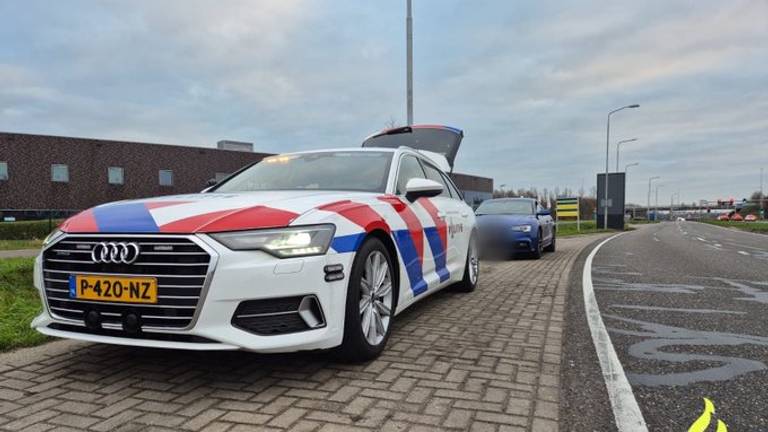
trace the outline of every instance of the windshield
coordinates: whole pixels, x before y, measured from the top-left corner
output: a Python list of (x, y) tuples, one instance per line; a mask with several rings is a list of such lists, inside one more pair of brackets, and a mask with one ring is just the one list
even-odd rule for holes
[(534, 215), (532, 201), (526, 200), (489, 200), (483, 202), (478, 208), (476, 212), (478, 215), (485, 214), (504, 214), (527, 215)]
[(327, 190), (377, 192), (385, 192), (392, 152), (349, 151), (345, 152), (324, 152), (282, 155), (268, 157), (213, 189), (216, 192), (239, 192), (273, 190)]

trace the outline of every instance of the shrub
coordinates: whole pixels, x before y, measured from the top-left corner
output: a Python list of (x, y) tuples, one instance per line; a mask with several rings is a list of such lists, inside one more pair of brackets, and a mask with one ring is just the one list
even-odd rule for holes
[(50, 222), (47, 220), (40, 220), (38, 221), (0, 222), (0, 240), (20, 240), (43, 239), (57, 226), (61, 223), (61, 220), (54, 220)]

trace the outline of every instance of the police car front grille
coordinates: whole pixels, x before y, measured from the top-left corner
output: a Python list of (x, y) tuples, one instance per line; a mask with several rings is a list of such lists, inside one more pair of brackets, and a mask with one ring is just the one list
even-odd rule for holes
[[(100, 313), (102, 325), (106, 328), (122, 328), (123, 316), (127, 313), (133, 313), (139, 316), (143, 329), (182, 329), (191, 325), (198, 309), (207, 279), (212, 257), (208, 252), (188, 237), (180, 236), (66, 236), (43, 253), (43, 273), (46, 302), (54, 317), (84, 323), (85, 315), (89, 310)], [(157, 278), (158, 288), (157, 304), (134, 304), (97, 301), (88, 301), (69, 298), (69, 278), (75, 275), (145, 276)], [(132, 264), (95, 263), (91, 259), (92, 247), (101, 242), (136, 242), (140, 248), (139, 258)]]

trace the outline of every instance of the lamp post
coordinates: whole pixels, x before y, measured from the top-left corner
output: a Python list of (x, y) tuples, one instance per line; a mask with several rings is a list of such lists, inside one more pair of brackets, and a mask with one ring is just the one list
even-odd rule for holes
[(661, 184), (657, 184), (655, 190), (655, 201), (654, 210), (657, 215), (658, 212), (658, 195), (659, 189), (663, 187), (665, 185)]
[[(625, 165), (625, 185), (627, 181), (627, 179), (626, 181), (628, 170), (628, 168), (639, 165), (639, 163), (633, 163)], [(636, 205), (634, 205), (632, 209), (632, 218), (635, 219), (636, 215)]]
[(660, 178), (660, 176), (654, 176), (649, 178), (648, 185), (647, 206), (646, 215), (646, 219), (650, 221), (650, 206), (651, 188), (651, 184), (653, 180), (661, 179)]
[(412, 0), (407, 0), (407, 13), (406, 20), (407, 42), (407, 125), (410, 126), (413, 124), (413, 33), (412, 10)]
[(634, 142), (638, 140), (637, 138), (631, 138), (633, 139), (622, 140), (617, 142), (616, 149), (617, 147), (616, 158), (616, 170), (618, 173), (619, 169), (620, 149), (621, 144), (632, 142)]
[(764, 200), (763, 184), (763, 180), (764, 168), (761, 168), (760, 173), (760, 202), (759, 200), (760, 208), (759, 212), (760, 214), (762, 219), (765, 219)]
[(609, 182), (608, 178), (609, 174), (609, 158), (610, 136), (610, 123), (611, 115), (622, 110), (629, 108), (639, 108), (639, 104), (634, 104), (630, 105), (627, 105), (609, 112), (607, 116), (606, 139), (606, 160), (605, 165), (604, 198), (603, 206), (604, 212), (604, 224), (603, 228), (607, 230), (608, 220), (608, 186)]

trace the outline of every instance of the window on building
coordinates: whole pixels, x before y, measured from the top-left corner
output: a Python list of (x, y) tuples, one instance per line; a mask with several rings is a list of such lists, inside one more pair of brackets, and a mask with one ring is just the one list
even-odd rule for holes
[(173, 186), (173, 171), (171, 170), (160, 170), (159, 173), (159, 184), (162, 186)]
[(69, 174), (68, 165), (64, 164), (53, 164), (51, 167), (51, 178), (53, 182), (60, 182), (65, 183), (69, 182)]
[(108, 167), (108, 183), (114, 185), (124, 185), (124, 169), (121, 167)]
[(8, 180), (9, 176), (8, 169), (8, 163), (6, 162), (0, 162), (0, 181), (3, 181)]

